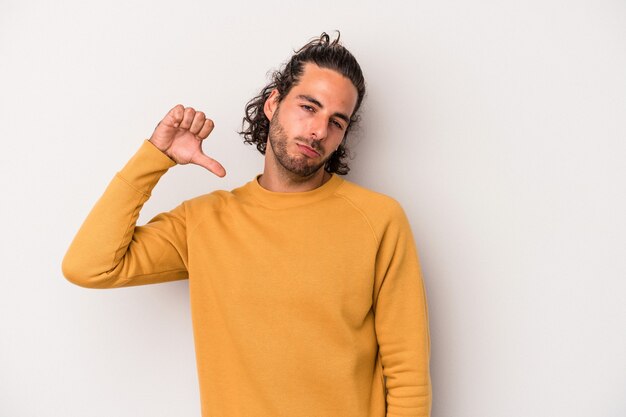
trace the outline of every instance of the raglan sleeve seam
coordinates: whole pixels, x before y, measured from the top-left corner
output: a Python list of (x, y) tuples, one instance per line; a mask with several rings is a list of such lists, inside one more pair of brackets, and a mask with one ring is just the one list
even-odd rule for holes
[(371, 221), (365, 212), (351, 199), (345, 194), (337, 193), (336, 195), (344, 200), (356, 211), (357, 211), (364, 220), (368, 227), (371, 232), (373, 239), (377, 247), (380, 243), (380, 240), (376, 233)]

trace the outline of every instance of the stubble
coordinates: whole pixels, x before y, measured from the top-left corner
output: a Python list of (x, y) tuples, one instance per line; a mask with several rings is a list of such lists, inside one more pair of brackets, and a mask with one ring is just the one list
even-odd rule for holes
[[(328, 158), (323, 159), (320, 163), (312, 163), (310, 158), (303, 155), (299, 155), (293, 156), (289, 154), (287, 149), (288, 143), (288, 138), (282, 126), (279, 121), (278, 109), (270, 122), (270, 126), (268, 138), (276, 160), (285, 170), (302, 180), (308, 179), (321, 169), (325, 164)], [(295, 139), (309, 146), (321, 154), (322, 150), (318, 140), (310, 142), (300, 137), (296, 137)]]

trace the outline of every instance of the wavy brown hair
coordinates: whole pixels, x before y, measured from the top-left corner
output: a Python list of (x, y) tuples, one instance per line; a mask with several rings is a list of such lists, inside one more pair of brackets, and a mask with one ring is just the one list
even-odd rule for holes
[(339, 43), (340, 34), (337, 30), (337, 38), (331, 42), (329, 35), (324, 32), (317, 38), (313, 39), (297, 51), (291, 57), (280, 69), (273, 72), (270, 83), (263, 87), (259, 94), (247, 103), (240, 133), (243, 137), (246, 144), (255, 145), (261, 154), (265, 154), (266, 150), (270, 122), (263, 110), (264, 104), (273, 89), (277, 89), (279, 104), (287, 95), (293, 86), (298, 84), (306, 63), (313, 63), (322, 68), (334, 70), (351, 80), (358, 93), (356, 105), (345, 132), (342, 142), (326, 163), (324, 168), (327, 172), (345, 175), (350, 171), (346, 159), (350, 156), (346, 144), (348, 134), (358, 123), (360, 119), (358, 112), (365, 95), (365, 81), (360, 67), (356, 59), (344, 46)]

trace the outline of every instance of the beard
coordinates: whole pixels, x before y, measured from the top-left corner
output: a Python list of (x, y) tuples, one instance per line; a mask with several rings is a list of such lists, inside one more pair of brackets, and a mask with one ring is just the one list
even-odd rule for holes
[[(323, 158), (319, 163), (303, 155), (297, 155), (293, 156), (289, 154), (287, 149), (288, 143), (288, 138), (283, 128), (278, 119), (278, 108), (270, 123), (268, 139), (275, 157), (279, 164), (287, 171), (295, 176), (305, 179), (310, 177), (324, 167), (330, 156)], [(308, 141), (301, 137), (296, 137), (295, 139), (317, 151), (322, 157), (324, 153), (319, 140), (315, 141)]]

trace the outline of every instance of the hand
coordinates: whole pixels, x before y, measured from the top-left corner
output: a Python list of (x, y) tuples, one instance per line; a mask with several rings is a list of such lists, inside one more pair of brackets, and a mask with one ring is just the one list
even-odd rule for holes
[(205, 114), (190, 107), (185, 107), (179, 104), (170, 110), (157, 126), (149, 141), (177, 163), (183, 165), (191, 163), (204, 167), (219, 177), (224, 177), (226, 173), (221, 164), (203, 153), (202, 146), (202, 141), (208, 137), (214, 127), (213, 121), (206, 118)]

